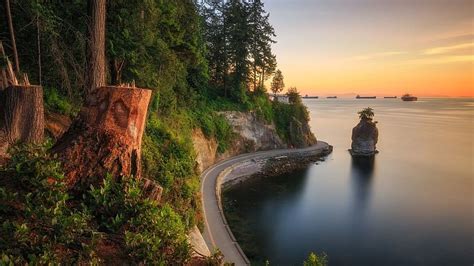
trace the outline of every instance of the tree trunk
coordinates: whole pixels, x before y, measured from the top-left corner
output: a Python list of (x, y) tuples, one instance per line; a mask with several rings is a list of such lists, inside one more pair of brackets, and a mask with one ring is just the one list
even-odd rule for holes
[(17, 50), (15, 37), (12, 19), (10, 6), (10, 2), (9, 0), (5, 0), (5, 11), (11, 40), (12, 48), (14, 56), (15, 66), (15, 70), (18, 76), (20, 74), (20, 70), (18, 54)]
[(123, 87), (110, 87), (100, 87), (89, 95), (78, 117), (73, 123), (69, 129), (58, 141), (52, 150), (63, 163), (66, 174), (66, 184), (75, 190), (87, 189), (91, 184), (99, 185), (107, 174), (111, 174), (114, 178), (119, 179), (123, 176), (133, 176), (140, 179), (141, 171), (141, 143), (151, 91), (146, 89)]
[(4, 102), (3, 115), (5, 132), (8, 142), (13, 143), (15, 142), (38, 143), (42, 142), (44, 134), (44, 118), (43, 95), (42, 87), (38, 86), (33, 86), (19, 85), (17, 86), (9, 86), (3, 93)]
[(122, 72), (125, 61), (122, 59), (112, 59), (114, 60), (110, 60), (111, 74), (111, 80), (113, 85), (120, 85), (122, 82)]
[(87, 93), (91, 93), (100, 87), (105, 86), (106, 77), (105, 54), (105, 37), (106, 15), (106, 0), (89, 0), (89, 8), (91, 20), (89, 27), (89, 34), (90, 38), (89, 43), (89, 54), (88, 81), (85, 88)]

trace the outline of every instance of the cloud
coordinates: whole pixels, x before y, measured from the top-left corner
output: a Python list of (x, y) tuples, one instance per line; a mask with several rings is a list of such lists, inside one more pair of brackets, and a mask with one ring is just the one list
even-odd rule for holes
[(474, 62), (474, 55), (470, 54), (468, 55), (462, 55), (444, 56), (433, 58), (424, 58), (409, 60), (404, 62), (404, 64), (414, 65), (418, 65), (439, 64), (457, 63), (468, 62)]
[(438, 47), (428, 49), (423, 52), (423, 54), (428, 55), (437, 55), (450, 53), (454, 51), (471, 48), (474, 48), (474, 43), (470, 42), (471, 43), (465, 43), (448, 46)]
[(353, 61), (372, 60), (372, 59), (388, 57), (404, 54), (407, 52), (399, 51), (389, 51), (387, 52), (373, 53), (369, 54), (354, 56), (355, 57), (350, 57), (349, 60)]

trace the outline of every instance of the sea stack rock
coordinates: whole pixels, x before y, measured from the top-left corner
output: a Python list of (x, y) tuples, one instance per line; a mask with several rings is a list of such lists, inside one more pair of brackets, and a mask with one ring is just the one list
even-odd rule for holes
[(353, 128), (352, 133), (352, 143), (350, 152), (354, 156), (372, 156), (379, 151), (376, 150), (376, 144), (378, 140), (378, 130), (376, 126), (376, 122), (373, 121), (374, 114), (372, 108), (366, 108), (359, 112), (360, 122)]

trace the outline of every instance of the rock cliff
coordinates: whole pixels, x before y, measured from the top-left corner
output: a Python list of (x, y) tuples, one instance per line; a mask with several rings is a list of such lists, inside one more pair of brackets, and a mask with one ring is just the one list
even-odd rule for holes
[(371, 156), (377, 153), (376, 146), (378, 139), (378, 130), (375, 123), (370, 119), (361, 119), (359, 123), (353, 128), (352, 133), (352, 143), (350, 151), (352, 155), (359, 156)]
[(317, 140), (313, 133), (312, 133), (308, 123), (307, 122), (303, 123), (299, 121), (295, 118), (293, 117), (291, 122), (289, 126), (290, 132), (289, 136), (290, 138), (289, 140), (292, 145), (293, 146), (297, 148), (303, 148), (311, 146), (315, 144), (316, 144)]
[(194, 149), (196, 152), (196, 160), (199, 166), (201, 172), (211, 165), (220, 160), (237, 155), (242, 153), (282, 148), (288, 147), (280, 138), (277, 133), (273, 124), (268, 124), (257, 118), (256, 114), (251, 112), (245, 112), (229, 111), (221, 113), (227, 120), (231, 126), (236, 136), (228, 150), (221, 154), (217, 152), (218, 144), (215, 139), (209, 139), (204, 136), (203, 132), (199, 129), (194, 130), (192, 137)]

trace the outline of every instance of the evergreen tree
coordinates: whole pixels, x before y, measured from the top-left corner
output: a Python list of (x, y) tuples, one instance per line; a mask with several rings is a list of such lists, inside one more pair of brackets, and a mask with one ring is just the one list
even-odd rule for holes
[(250, 37), (250, 53), (252, 61), (251, 70), (252, 74), (250, 78), (253, 84), (253, 89), (256, 90), (258, 86), (263, 86), (264, 81), (274, 72), (276, 65), (276, 58), (272, 53), (271, 44), (276, 42), (272, 39), (276, 36), (273, 28), (269, 22), (269, 14), (265, 11), (263, 2), (260, 0), (254, 0), (250, 5), (249, 25)]
[(210, 76), (210, 81), (213, 86), (223, 91), (224, 97), (227, 97), (227, 78), (228, 72), (227, 49), (227, 45), (226, 22), (224, 14), (225, 8), (226, 6), (224, 0), (207, 0), (202, 2), (202, 8), (201, 13), (204, 18), (205, 25), (204, 36), (206, 40), (207, 48), (207, 54)]
[(245, 102), (246, 100), (247, 83), (249, 75), (249, 68), (250, 64), (249, 57), (250, 34), (249, 29), (249, 13), (248, 4), (239, 0), (230, 0), (227, 4), (226, 9), (224, 14), (227, 25), (228, 33), (228, 53), (231, 75), (230, 77), (232, 86), (231, 97), (239, 102)]
[(285, 86), (284, 82), (284, 78), (282, 72), (279, 70), (277, 70), (272, 80), (271, 86), (271, 90), (274, 94), (275, 95), (283, 90)]

